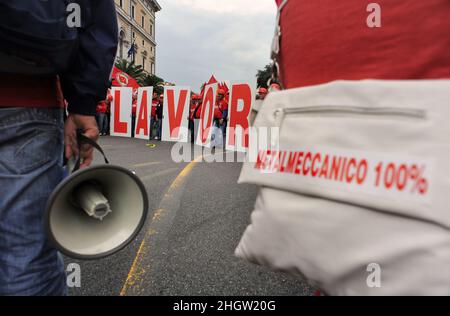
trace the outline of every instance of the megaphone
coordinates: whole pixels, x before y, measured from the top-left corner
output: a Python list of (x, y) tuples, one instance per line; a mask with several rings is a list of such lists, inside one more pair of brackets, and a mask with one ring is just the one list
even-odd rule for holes
[(119, 166), (111, 165), (99, 145), (93, 141), (79, 134), (78, 139), (79, 144), (87, 143), (98, 149), (104, 155), (106, 165), (94, 166), (79, 170), (80, 156), (76, 161), (72, 172), (53, 192), (48, 200), (44, 220), (47, 233), (49, 238), (60, 252), (72, 258), (86, 260), (104, 258), (121, 250), (135, 238), (145, 223), (148, 211), (148, 197), (144, 186), (140, 179), (131, 171)]

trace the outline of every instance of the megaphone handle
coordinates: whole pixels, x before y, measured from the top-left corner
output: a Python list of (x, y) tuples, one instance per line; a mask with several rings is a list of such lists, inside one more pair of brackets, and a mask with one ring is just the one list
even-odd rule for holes
[[(106, 164), (110, 164), (103, 150), (98, 143), (91, 139), (83, 135), (83, 130), (78, 129), (80, 130), (77, 130), (77, 139), (79, 150), (80, 153), (81, 151), (81, 144), (86, 144), (90, 145), (99, 151), (103, 156)], [(72, 173), (77, 171), (80, 167), (81, 163), (81, 158), (80, 154), (79, 154), (75, 163)]]

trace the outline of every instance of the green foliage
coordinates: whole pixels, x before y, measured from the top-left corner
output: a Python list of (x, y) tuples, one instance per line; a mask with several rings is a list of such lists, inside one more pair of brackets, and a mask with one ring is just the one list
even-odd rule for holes
[(153, 86), (154, 88), (154, 92), (161, 94), (163, 93), (164, 89), (162, 85), (164, 84), (164, 79), (161, 78), (155, 75), (148, 74), (144, 79), (143, 82), (144, 87), (145, 86)]
[(115, 66), (122, 71), (126, 73), (136, 79), (136, 80), (141, 86), (142, 84), (143, 86), (146, 75), (142, 66), (133, 64), (133, 63), (125, 59), (120, 59), (116, 62)]
[(257, 78), (257, 83), (258, 87), (267, 88), (268, 88), (268, 84), (267, 86), (268, 81), (272, 76), (272, 66), (269, 64), (265, 66), (264, 70), (258, 70), (258, 72), (256, 76)]
[(154, 86), (154, 92), (159, 93), (157, 94), (162, 94), (164, 90), (163, 86), (165, 81), (161, 78), (155, 75), (149, 74), (145, 72), (142, 66), (133, 64), (133, 63), (125, 59), (119, 59), (116, 63), (116, 67), (136, 79), (140, 86)]

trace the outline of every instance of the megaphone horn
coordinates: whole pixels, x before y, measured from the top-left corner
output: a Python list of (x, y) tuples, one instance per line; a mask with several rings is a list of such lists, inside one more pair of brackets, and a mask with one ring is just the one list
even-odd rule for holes
[(71, 173), (52, 193), (47, 203), (44, 220), (48, 236), (58, 250), (67, 256), (78, 259), (97, 259), (106, 257), (115, 253), (122, 249), (134, 239), (143, 227), (148, 213), (148, 197), (142, 181), (132, 172), (125, 168), (110, 164), (103, 151), (97, 143), (78, 133), (78, 144), (86, 143), (91, 145), (102, 153), (106, 164), (86, 168), (79, 170), (81, 158), (77, 157)]

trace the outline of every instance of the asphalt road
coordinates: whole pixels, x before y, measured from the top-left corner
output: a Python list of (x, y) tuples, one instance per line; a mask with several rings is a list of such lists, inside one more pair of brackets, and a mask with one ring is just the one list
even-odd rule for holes
[[(272, 272), (263, 268), (246, 262), (234, 256), (234, 250), (248, 224), (258, 188), (251, 185), (238, 185), (237, 181), (242, 165), (238, 163), (174, 163), (171, 158), (172, 143), (150, 142), (158, 146), (154, 148), (147, 147), (148, 141), (120, 138), (104, 137), (99, 141), (111, 162), (134, 170), (144, 183), (148, 193), (150, 202), (149, 218), (140, 234), (130, 245), (120, 252), (106, 259), (82, 262), (65, 257), (66, 264), (79, 263), (81, 267), (81, 287), (70, 289), (70, 295), (212, 295), (225, 296), (268, 295), (272, 296), (285, 295), (312, 295), (313, 290), (302, 281), (284, 274)], [(96, 163), (102, 162), (97, 154)]]

